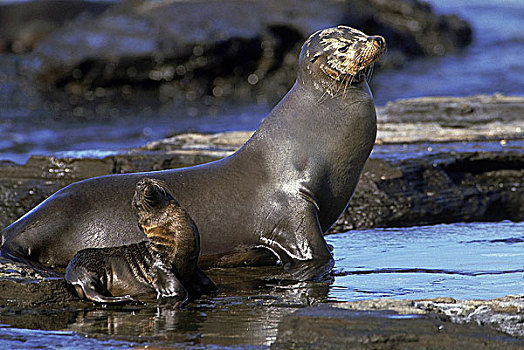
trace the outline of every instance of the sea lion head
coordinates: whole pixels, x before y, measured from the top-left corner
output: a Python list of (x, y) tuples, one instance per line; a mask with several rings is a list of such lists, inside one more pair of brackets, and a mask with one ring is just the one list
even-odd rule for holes
[(309, 80), (319, 81), (322, 89), (331, 89), (338, 84), (332, 82), (342, 83), (346, 86), (357, 83), (370, 78), (373, 65), (386, 49), (386, 43), (384, 38), (380, 36), (369, 36), (359, 30), (346, 26), (338, 26), (314, 32), (306, 41), (302, 47), (299, 59), (299, 81), (303, 83)]
[(160, 180), (148, 178), (142, 178), (136, 185), (132, 203), (137, 213), (150, 213), (163, 208), (167, 205), (174, 203), (179, 205), (169, 191), (167, 184)]

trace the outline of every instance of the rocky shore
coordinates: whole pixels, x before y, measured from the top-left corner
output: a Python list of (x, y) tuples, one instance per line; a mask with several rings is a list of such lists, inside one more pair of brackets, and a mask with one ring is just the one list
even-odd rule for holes
[[(521, 118), (524, 113), (524, 98), (494, 95), (465, 98), (426, 98), (394, 102), (378, 111), (379, 129), (377, 144), (366, 166), (349, 207), (330, 233), (356, 228), (387, 227), (470, 221), (524, 220), (524, 141)], [(524, 303), (521, 295), (492, 300), (456, 300), (449, 298), (425, 300), (371, 300), (348, 303), (321, 303), (317, 306), (307, 306), (310, 302), (299, 302), (297, 311), (285, 315), (279, 323), (274, 349), (302, 348), (306, 343), (311, 349), (348, 347), (359, 349), (425, 348), (430, 349), (452, 348), (515, 349), (524, 347), (523, 311)], [(222, 158), (232, 153), (250, 136), (252, 132), (234, 132), (213, 135), (183, 134), (150, 143), (140, 148), (101, 157), (62, 158), (34, 156), (24, 166), (4, 161), (0, 167), (0, 225), (6, 226), (58, 189), (72, 182), (100, 175), (190, 166)], [(0, 318), (16, 324), (14, 315), (37, 309), (41, 312), (62, 312), (84, 308), (87, 304), (77, 301), (68, 290), (63, 280), (54, 276), (43, 276), (27, 266), (2, 259), (0, 263)], [(222, 286), (227, 285), (228, 273), (209, 271)], [(258, 281), (252, 287), (266, 283)]]
[(522, 297), (506, 297), (501, 299), (485, 301), (480, 300), (460, 301), (451, 299), (417, 300), (370, 300), (359, 302), (317, 306), (303, 309), (285, 317), (280, 324), (277, 339), (270, 349), (449, 349), (524, 349), (523, 331), (522, 322), (524, 318), (522, 311), (524, 306)]
[(125, 1), (113, 3), (77, 0), (73, 1), (46, 0), (0, 4), (0, 52), (22, 53), (16, 69), (18, 74), (28, 80), (31, 88), (38, 87), (36, 93), (45, 97), (42, 103), (47, 108), (80, 117), (93, 117), (113, 109), (125, 114), (129, 109), (141, 110), (146, 99), (149, 105), (174, 106), (190, 104), (189, 113), (236, 101), (267, 104), (275, 103), (288, 91), (296, 77), (295, 68), (300, 46), (309, 35), (317, 30), (341, 24), (353, 26), (371, 34), (382, 34), (388, 42), (388, 54), (380, 61), (378, 69), (399, 66), (414, 57), (439, 56), (458, 51), (472, 43), (472, 30), (468, 23), (454, 15), (436, 14), (428, 4), (420, 1), (392, 0), (301, 1), (299, 6), (292, 0), (246, 1), (239, 0), (217, 1), (202, 0), (184, 1)]
[[(331, 231), (340, 232), (356, 228), (391, 227), (474, 221), (524, 220), (524, 188), (521, 181), (524, 176), (523, 127), (521, 121), (524, 110), (524, 98), (493, 95), (464, 98), (426, 98), (400, 101), (389, 104), (378, 112), (379, 128), (377, 144), (364, 169), (358, 186), (347, 210)], [(221, 134), (181, 134), (168, 139), (152, 142), (140, 148), (102, 157), (60, 158), (33, 155), (24, 166), (5, 161), (0, 167), (0, 226), (5, 227), (57, 190), (73, 182), (95, 176), (141, 171), (158, 170), (195, 165), (222, 158), (232, 153), (247, 140), (252, 132), (234, 132)]]
[[(309, 288), (303, 284), (288, 287), (282, 284), (278, 298), (270, 295), (276, 292), (267, 288), (275, 281), (268, 280), (268, 274), (279, 276), (277, 271), (257, 271), (262, 268), (244, 268), (241, 272), (234, 269), (213, 269), (206, 271), (222, 288), (217, 300), (231, 300), (222, 305), (218, 301), (211, 311), (220, 314), (221, 323), (239, 313), (250, 313), (244, 309), (236, 310), (234, 305), (248, 304), (247, 308), (278, 308), (275, 314), (269, 315), (276, 324), (275, 339), (271, 344), (270, 349), (399, 349), (520, 349), (524, 348), (524, 296), (511, 296), (490, 300), (456, 300), (452, 298), (423, 299), (419, 300), (379, 299), (340, 303), (326, 302), (323, 296), (328, 286), (320, 286), (320, 294), (313, 282)], [(68, 288), (63, 279), (52, 277), (41, 277), (26, 266), (0, 259), (0, 322), (18, 327), (41, 329), (73, 329), (90, 334), (92, 327), (75, 320), (91, 313), (98, 314), (102, 321), (107, 313), (116, 327), (120, 323), (112, 315), (138, 313), (158, 308), (157, 302), (150, 302), (146, 305), (129, 305), (122, 308), (101, 308), (90, 303), (79, 301)], [(212, 322), (200, 330), (200, 336), (214, 344), (213, 339), (217, 332), (228, 332)], [(298, 291), (310, 288), (311, 295), (300, 298), (288, 295), (287, 288)], [(188, 305), (187, 314), (206, 306), (205, 299), (201, 305)], [(117, 339), (134, 341), (138, 339), (124, 332)], [(249, 332), (264, 334), (264, 330), (253, 323)], [(179, 328), (176, 323), (171, 327)], [(160, 305), (168, 310), (168, 306)]]

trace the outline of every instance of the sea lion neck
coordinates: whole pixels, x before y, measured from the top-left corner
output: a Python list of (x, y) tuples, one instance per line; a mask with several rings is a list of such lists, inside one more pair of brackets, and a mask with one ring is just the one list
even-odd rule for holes
[(260, 173), (271, 183), (278, 183), (282, 190), (289, 194), (294, 193), (298, 196), (305, 195), (312, 200), (319, 213), (319, 217), (323, 230), (327, 230), (335, 221), (340, 213), (337, 208), (342, 208), (346, 206), (357, 182), (362, 168), (373, 147), (376, 135), (376, 115), (370, 91), (366, 81), (353, 85), (344, 95), (329, 97), (323, 100), (323, 93), (311, 84), (303, 84), (297, 81), (291, 90), (272, 111), (249, 141), (231, 158), (238, 159), (245, 169), (246, 164)]
[[(309, 149), (308, 144), (312, 146), (318, 144), (323, 150), (326, 143), (336, 145), (338, 141), (344, 143), (344, 139), (351, 136), (354, 126), (360, 122), (366, 123), (356, 110), (360, 104), (371, 105), (374, 110), (371, 92), (366, 81), (364, 80), (347, 88), (344, 94), (332, 96), (326, 96), (326, 92), (313, 83), (311, 78), (304, 83), (298, 79), (288, 93), (274, 108), (267, 118), (265, 118), (246, 146), (258, 146), (265, 145), (271, 149), (284, 147), (288, 149)], [(376, 118), (374, 113), (368, 117), (372, 124), (376, 123)], [(277, 157), (283, 157), (286, 152), (283, 149), (283, 154), (277, 153)], [(366, 133), (363, 138), (371, 137)], [(370, 130), (373, 135), (375, 130)], [(292, 153), (287, 153), (292, 157)]]

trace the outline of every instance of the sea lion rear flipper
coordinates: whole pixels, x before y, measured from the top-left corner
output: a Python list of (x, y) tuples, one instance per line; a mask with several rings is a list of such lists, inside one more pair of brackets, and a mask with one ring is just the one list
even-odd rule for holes
[(112, 296), (108, 289), (106, 281), (107, 283), (107, 277), (94, 274), (92, 272), (89, 268), (89, 262), (96, 262), (96, 260), (90, 260), (94, 251), (89, 250), (85, 250), (76, 254), (67, 266), (64, 277), (68, 285), (74, 287), (74, 289), (79, 298), (101, 303), (122, 303), (135, 301), (130, 295), (122, 296)]
[(77, 282), (78, 283), (71, 284), (74, 286), (75, 290), (80, 298), (83, 299), (101, 303), (123, 303), (135, 301), (132, 297), (128, 295), (122, 296), (108, 296), (104, 295), (97, 291), (93, 283), (82, 284)]
[[(262, 237), (262, 241), (275, 253), (277, 254), (284, 268), (293, 278), (301, 281), (306, 280), (316, 280), (320, 279), (329, 273), (335, 264), (329, 248), (325, 240), (318, 221), (316, 209), (309, 203), (304, 203), (290, 208), (295, 212), (285, 215), (281, 215), (287, 219), (279, 221), (268, 237)], [(304, 205), (309, 206), (305, 209), (299, 207)]]

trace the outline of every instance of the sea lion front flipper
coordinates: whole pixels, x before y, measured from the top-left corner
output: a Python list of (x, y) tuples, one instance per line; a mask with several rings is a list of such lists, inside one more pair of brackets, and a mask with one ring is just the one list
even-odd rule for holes
[(189, 299), (193, 300), (201, 296), (201, 295), (213, 293), (218, 290), (216, 285), (201, 269), (198, 265), (196, 265), (193, 273), (190, 280), (187, 282), (186, 288), (189, 294)]
[(153, 283), (153, 286), (157, 292), (157, 298), (176, 298), (179, 307), (183, 306), (187, 302), (188, 298), (188, 294), (185, 288), (179, 280), (174, 273), (167, 269), (163, 264), (159, 263), (155, 263), (152, 270), (156, 278)]
[[(284, 268), (293, 278), (301, 281), (306, 280), (316, 280), (320, 279), (329, 273), (335, 264), (332, 255), (323, 235), (317, 216), (316, 208), (309, 202), (301, 202), (295, 206), (291, 206), (287, 209), (294, 211), (281, 216), (285, 219), (280, 220), (267, 237), (263, 236), (261, 239), (273, 252), (277, 254)], [(303, 208), (304, 204), (307, 208)]]

